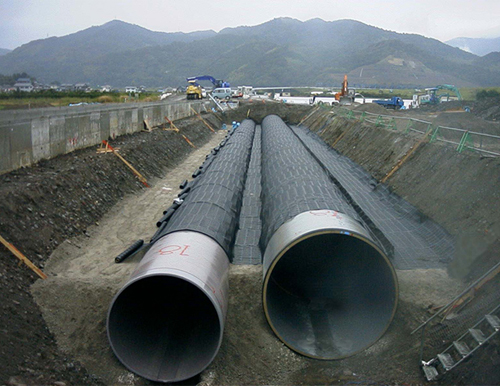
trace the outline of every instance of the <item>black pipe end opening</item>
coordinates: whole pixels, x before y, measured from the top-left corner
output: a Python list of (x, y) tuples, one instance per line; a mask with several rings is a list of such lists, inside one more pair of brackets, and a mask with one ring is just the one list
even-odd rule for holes
[(338, 233), (323, 233), (307, 236), (278, 256), (267, 272), (264, 285), (264, 305), (268, 321), (279, 338), (292, 349), (304, 355), (319, 359), (339, 359), (353, 355), (372, 345), (385, 333), (393, 318), (396, 309), (398, 294), (398, 285), (394, 270), (386, 256), (372, 244), (359, 237)]
[(210, 364), (219, 349), (222, 337), (222, 328), (218, 313), (209, 297), (197, 286), (181, 278), (163, 275), (145, 277), (133, 282), (122, 290), (115, 298), (109, 311), (107, 324), (109, 341), (116, 356), (131, 371), (147, 379), (159, 382), (174, 382), (188, 379), (200, 373)]

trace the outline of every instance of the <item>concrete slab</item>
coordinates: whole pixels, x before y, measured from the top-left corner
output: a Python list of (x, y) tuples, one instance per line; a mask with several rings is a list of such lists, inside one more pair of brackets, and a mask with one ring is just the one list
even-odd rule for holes
[(56, 116), (50, 118), (49, 137), (50, 135), (50, 156), (52, 157), (56, 156), (60, 154), (64, 154), (66, 150), (65, 123), (65, 116)]
[(10, 153), (12, 165), (13, 169), (24, 166), (29, 166), (32, 162), (33, 156), (32, 149), (31, 126), (31, 121), (26, 121), (20, 124), (16, 124), (13, 128), (10, 133), (11, 152)]
[(36, 162), (42, 159), (50, 158), (50, 119), (47, 117), (43, 117), (39, 119), (35, 119), (31, 121), (32, 137), (32, 141), (33, 161)]
[(12, 169), (11, 157), (10, 140), (10, 133), (12, 129), (10, 126), (0, 126), (0, 171), (7, 171)]
[(107, 112), (101, 112), (100, 115), (100, 141), (105, 140), (107, 140), (110, 136), (110, 112), (105, 111)]

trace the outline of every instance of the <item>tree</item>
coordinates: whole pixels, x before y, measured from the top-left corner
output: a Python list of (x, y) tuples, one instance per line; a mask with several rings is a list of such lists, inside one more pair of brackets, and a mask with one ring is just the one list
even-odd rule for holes
[(500, 98), (500, 94), (497, 90), (493, 89), (487, 90), (488, 89), (483, 89), (479, 91), (478, 91), (476, 95), (476, 99), (479, 100), (483, 100), (487, 98)]

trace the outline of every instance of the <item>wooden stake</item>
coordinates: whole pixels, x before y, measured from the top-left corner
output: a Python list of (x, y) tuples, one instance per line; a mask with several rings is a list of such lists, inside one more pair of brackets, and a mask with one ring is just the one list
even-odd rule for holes
[(315, 113), (319, 108), (319, 106), (316, 106), (316, 108), (314, 108), (312, 112), (307, 115), (300, 121), (298, 125), (300, 125), (307, 119)]
[(21, 261), (19, 262), (23, 262), (40, 277), (43, 279), (47, 279), (47, 275), (45, 274), (37, 267), (27, 258), (16, 248), (10, 243), (5, 240), (1, 235), (0, 238), (0, 242), (13, 254)]
[(109, 148), (115, 155), (127, 165), (138, 178), (140, 182), (142, 182), (145, 186), (149, 188), (150, 187), (147, 183), (147, 181), (131, 164), (127, 161), (112, 147), (109, 144), (106, 140), (101, 141), (105, 144), (107, 149)]
[(183, 134), (181, 134), (181, 135), (191, 147), (196, 148), (196, 146)]
[[(180, 130), (176, 127), (174, 123), (165, 116), (165, 119), (170, 123), (171, 127), (170, 131), (171, 130), (175, 131), (179, 133), (180, 133)], [(181, 134), (181, 135), (191, 147), (196, 148), (196, 146), (183, 134)]]
[(216, 113), (218, 112), (214, 112), (212, 111), (213, 116), (216, 118), (222, 123), (224, 122), (222, 118)]
[(173, 122), (174, 121), (171, 121), (168, 117), (164, 116), (165, 119), (169, 122), (170, 126), (170, 130), (178, 132), (180, 131)]
[(205, 125), (214, 133), (215, 133), (215, 131), (201, 116), (198, 112), (191, 107), (190, 107), (191, 109)]
[(333, 149), (334, 147), (345, 135), (350, 129), (349, 127), (348, 129), (347, 129), (339, 135), (339, 136), (334, 142), (331, 146)]
[(150, 132), (153, 131), (153, 130), (150, 125), (149, 122), (149, 121), (150, 120), (146, 119), (143, 121), (147, 129), (146, 131)]
[[(97, 149), (97, 153), (99, 154), (106, 153), (110, 153), (114, 152), (110, 149), (104, 146), (102, 142), (98, 148)], [(115, 151), (119, 151), (120, 148), (116, 147), (118, 148), (114, 148)]]
[(415, 144), (406, 154), (401, 160), (399, 160), (389, 173), (381, 180), (381, 183), (385, 183), (406, 161), (419, 147), (422, 143), (424, 143), (432, 130), (428, 130), (426, 134), (420, 140), (420, 141)]

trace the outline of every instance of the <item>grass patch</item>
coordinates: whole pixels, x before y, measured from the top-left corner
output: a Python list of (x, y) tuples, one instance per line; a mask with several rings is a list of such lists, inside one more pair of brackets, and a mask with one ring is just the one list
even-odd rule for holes
[(484, 90), (491, 91), (495, 91), (499, 93), (500, 93), (500, 87), (489, 87), (485, 88), (479, 87), (481, 88), (460, 88), (460, 91), (464, 100), (475, 100), (478, 93), (480, 93)]
[(66, 93), (62, 92), (52, 92), (50, 93), (38, 92), (36, 93), (6, 93), (0, 94), (0, 110), (21, 109), (52, 107), (60, 107), (67, 106), (71, 104), (86, 103), (99, 103), (103, 104), (110, 103), (137, 102), (136, 101), (146, 102), (159, 100), (158, 95), (154, 93), (142, 93), (135, 96), (131, 96), (125, 93), (102, 93), (98, 92), (88, 93), (81, 92), (81, 93), (70, 92)]

